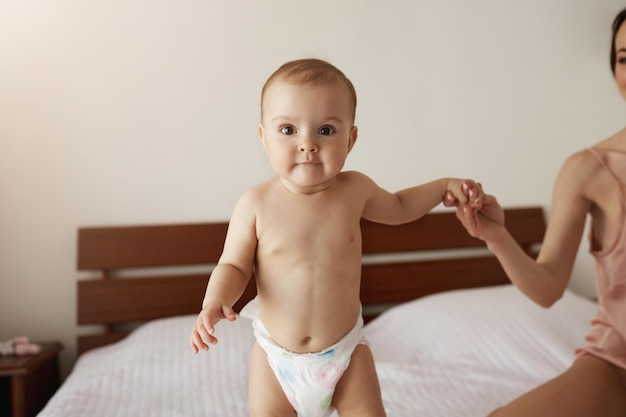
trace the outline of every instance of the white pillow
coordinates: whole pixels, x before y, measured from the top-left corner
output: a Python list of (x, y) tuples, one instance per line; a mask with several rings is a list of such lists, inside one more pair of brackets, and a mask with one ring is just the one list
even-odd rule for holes
[(582, 344), (591, 319), (597, 310), (597, 304), (568, 290), (561, 299), (550, 309), (545, 309), (535, 304), (512, 285), (498, 286), (445, 292), (425, 297), (394, 307), (366, 325), (365, 331), (377, 362), (427, 363), (482, 369), (487, 372), (492, 372), (530, 376), (535, 380), (546, 380), (561, 372), (570, 365), (574, 357), (574, 350)]

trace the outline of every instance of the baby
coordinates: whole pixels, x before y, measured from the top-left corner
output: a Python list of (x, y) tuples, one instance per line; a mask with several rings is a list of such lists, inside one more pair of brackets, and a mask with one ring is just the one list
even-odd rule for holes
[(251, 355), (249, 393), (251, 415), (327, 416), (335, 408), (340, 415), (385, 416), (372, 354), (363, 336), (360, 298), (361, 248), (360, 218), (386, 224), (400, 224), (418, 219), (443, 201), (445, 205), (466, 205), (475, 211), (481, 207), (482, 190), (471, 180), (444, 178), (394, 193), (382, 189), (370, 178), (359, 172), (341, 170), (356, 141), (358, 130), (355, 125), (356, 93), (351, 81), (336, 67), (319, 59), (305, 59), (285, 63), (269, 77), (262, 90), (259, 135), (276, 177), (251, 188), (241, 196), (232, 215), (222, 255), (208, 283), (201, 311), (192, 330), (190, 341), (193, 352), (206, 349), (217, 342), (214, 325), (222, 319), (235, 320), (233, 305), (242, 294), (253, 272), (256, 276), (258, 308), (250, 308), (256, 342)]

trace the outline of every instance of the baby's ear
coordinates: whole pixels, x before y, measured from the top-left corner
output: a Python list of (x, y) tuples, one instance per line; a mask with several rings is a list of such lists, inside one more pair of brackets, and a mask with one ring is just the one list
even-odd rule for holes
[(352, 127), (349, 134), (348, 153), (351, 151), (355, 144), (358, 136), (358, 127), (356, 126), (352, 126)]
[(266, 148), (265, 137), (265, 131), (264, 127), (261, 122), (258, 126), (258, 134), (261, 141), (264, 147), (265, 148)]

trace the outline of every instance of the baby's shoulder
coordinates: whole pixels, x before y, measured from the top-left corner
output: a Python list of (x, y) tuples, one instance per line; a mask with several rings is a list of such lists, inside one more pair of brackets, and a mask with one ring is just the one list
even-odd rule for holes
[(271, 192), (273, 187), (270, 180), (256, 185), (244, 191), (238, 199), (237, 206), (244, 206), (250, 209), (257, 207), (265, 201), (268, 197)]
[(337, 179), (341, 182), (351, 185), (373, 183), (373, 180), (366, 175), (361, 172), (357, 171), (344, 171), (337, 175)]

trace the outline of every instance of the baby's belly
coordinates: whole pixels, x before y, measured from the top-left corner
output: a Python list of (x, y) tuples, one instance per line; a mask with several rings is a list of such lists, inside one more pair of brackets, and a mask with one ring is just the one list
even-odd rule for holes
[(261, 297), (259, 301), (262, 321), (274, 341), (284, 349), (297, 353), (308, 353), (319, 352), (336, 343), (353, 328), (361, 312), (360, 303), (349, 300), (344, 300), (340, 303), (321, 302), (316, 305), (307, 305), (306, 301), (298, 300), (293, 298), (277, 306), (265, 306)]

